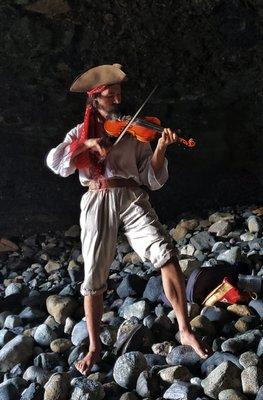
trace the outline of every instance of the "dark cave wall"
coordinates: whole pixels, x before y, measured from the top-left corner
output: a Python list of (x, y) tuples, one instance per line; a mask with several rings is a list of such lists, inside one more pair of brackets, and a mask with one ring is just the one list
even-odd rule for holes
[(152, 201), (162, 221), (174, 221), (183, 213), (193, 213), (224, 206), (262, 203), (263, 197), (262, 131), (263, 125), (262, 107), (263, 99), (262, 74), (262, 29), (263, 5), (261, 1), (173, 1), (165, 0), (139, 1), (117, 0), (107, 1), (19, 0), (9, 1), (1, 0), (0, 5), (1, 110), (0, 117), (0, 139), (1, 153), (0, 174), (0, 234), (7, 234), (61, 229), (78, 222), (80, 197), (85, 189), (79, 186), (77, 175), (64, 179), (56, 176), (46, 168), (44, 161), (47, 152), (62, 140), (67, 131), (83, 119), (85, 99), (82, 95), (68, 93), (69, 85), (78, 74), (95, 65), (120, 62), (130, 78), (123, 90), (123, 111), (132, 114), (156, 84), (160, 84), (158, 91), (142, 113), (158, 116), (164, 125), (182, 129), (182, 136), (196, 138), (198, 145), (195, 150), (187, 150), (171, 145), (167, 153), (170, 177), (164, 188), (151, 194)]

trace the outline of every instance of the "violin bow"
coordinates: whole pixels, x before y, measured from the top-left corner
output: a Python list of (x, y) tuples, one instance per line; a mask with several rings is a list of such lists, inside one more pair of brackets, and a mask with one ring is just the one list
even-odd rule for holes
[(136, 112), (133, 116), (129, 122), (123, 130), (122, 132), (114, 143), (112, 147), (116, 145), (124, 135), (128, 129), (129, 128), (145, 105), (149, 100), (159, 85), (157, 84), (153, 89), (149, 95), (147, 97), (143, 103)]

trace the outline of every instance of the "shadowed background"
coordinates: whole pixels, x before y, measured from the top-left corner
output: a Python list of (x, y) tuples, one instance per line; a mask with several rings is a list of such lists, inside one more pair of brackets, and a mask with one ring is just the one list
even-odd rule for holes
[(6, 235), (62, 229), (78, 222), (80, 198), (85, 189), (81, 187), (76, 174), (65, 179), (53, 174), (44, 164), (45, 154), (63, 140), (67, 131), (83, 120), (85, 95), (68, 93), (68, 89), (74, 78), (88, 68), (101, 64), (121, 63), (129, 78), (123, 90), (124, 111), (132, 114), (158, 82), (161, 86), (143, 112), (160, 118), (164, 126), (181, 129), (183, 138), (195, 137), (199, 145), (193, 150), (185, 150), (174, 145), (169, 147), (168, 152), (170, 179), (162, 189), (151, 193), (151, 199), (162, 222), (177, 221), (182, 215), (201, 214), (209, 210), (230, 206), (260, 204), (263, 199), (263, 166), (262, 159), (263, 141), (262, 137), (263, 123), (262, 105), (263, 101), (262, 70), (263, 47), (262, 38), (263, 3), (258, 0), (196, 1), (144, 0), (137, 1), (121, 0), (104, 1), (92, 0), (12, 0), (0, 2), (0, 64), (1, 84), (0, 141), (1, 154), (0, 173), (0, 234)]

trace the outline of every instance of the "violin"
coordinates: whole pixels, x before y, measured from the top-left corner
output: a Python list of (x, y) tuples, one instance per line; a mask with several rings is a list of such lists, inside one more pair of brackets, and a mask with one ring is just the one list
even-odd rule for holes
[[(141, 118), (136, 118), (130, 125), (127, 130), (127, 131), (138, 140), (142, 142), (147, 143), (156, 138), (160, 133), (161, 135), (164, 129), (161, 125), (160, 120), (156, 117), (149, 117), (148, 116)], [(120, 136), (125, 128), (130, 123), (130, 119), (119, 120), (121, 119), (107, 119), (104, 123), (104, 128), (107, 134), (115, 138)], [(178, 136), (177, 143), (189, 148), (195, 147), (196, 143), (193, 138), (188, 139), (188, 140)]]

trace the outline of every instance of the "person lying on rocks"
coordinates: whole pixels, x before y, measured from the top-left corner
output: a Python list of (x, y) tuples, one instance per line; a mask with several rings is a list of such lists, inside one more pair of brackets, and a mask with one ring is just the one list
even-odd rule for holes
[(81, 286), (81, 293), (84, 297), (84, 308), (90, 344), (88, 354), (74, 365), (83, 375), (88, 375), (93, 364), (99, 361), (101, 352), (100, 333), (100, 323), (103, 311), (103, 294), (107, 288), (106, 284), (110, 266), (114, 259), (116, 249), (118, 230), (121, 229), (134, 251), (144, 260), (150, 260), (156, 269), (160, 269), (164, 291), (176, 314), (179, 328), (181, 344), (190, 345), (201, 358), (207, 357), (210, 351), (209, 347), (197, 338), (191, 330), (187, 314), (184, 278), (178, 263), (177, 252), (150, 203), (148, 194), (140, 185), (144, 185), (153, 191), (162, 187), (168, 179), (167, 159), (165, 157), (167, 146), (177, 141), (178, 135), (169, 128), (164, 129), (153, 153), (150, 143), (143, 143), (126, 133), (114, 147), (111, 138), (105, 133), (104, 124), (109, 115), (117, 112), (121, 101), (121, 85), (126, 76), (119, 64), (99, 66), (88, 70), (73, 82), (70, 91), (87, 93), (87, 103), (84, 121), (68, 132), (63, 142), (49, 152), (46, 159), (47, 165), (54, 173), (66, 177), (78, 170), (81, 185), (88, 187), (81, 200), (81, 213), (80, 218), (82, 250), (85, 271), (84, 280)]

